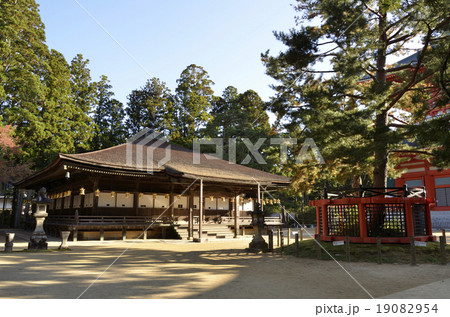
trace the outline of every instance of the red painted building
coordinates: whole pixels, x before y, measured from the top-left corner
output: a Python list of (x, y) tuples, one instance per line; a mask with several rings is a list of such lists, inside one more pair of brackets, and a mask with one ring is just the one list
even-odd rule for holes
[(403, 175), (395, 180), (396, 187), (400, 187), (405, 184), (409, 187), (425, 187), (427, 198), (434, 202), (430, 205), (432, 226), (435, 229), (450, 229), (450, 169), (445, 169), (440, 171), (428, 161), (423, 159), (419, 159), (414, 155), (408, 155), (409, 160), (400, 164), (397, 168), (404, 169)]
[[(425, 187), (426, 191), (426, 197), (433, 202), (430, 206), (432, 226), (435, 229), (450, 229), (450, 169), (439, 170), (433, 166), (431, 161), (420, 159), (412, 153), (406, 156), (410, 159), (400, 164), (397, 168), (404, 170), (403, 174), (395, 182), (395, 187), (401, 187), (405, 184), (409, 187)], [(440, 96), (440, 92), (438, 90), (431, 92), (428, 102), (430, 109), (426, 117), (426, 120), (443, 115), (450, 112), (450, 106), (435, 108), (433, 107)], [(410, 64), (412, 68), (416, 65), (418, 54), (417, 52), (397, 62), (395, 66), (406, 65)], [(394, 72), (387, 77), (387, 81), (401, 81), (396, 76)], [(370, 80), (367, 76), (364, 81)]]

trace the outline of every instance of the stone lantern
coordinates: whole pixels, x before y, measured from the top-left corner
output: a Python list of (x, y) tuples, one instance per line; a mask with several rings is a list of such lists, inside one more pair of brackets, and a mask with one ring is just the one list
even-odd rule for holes
[(261, 209), (259, 203), (255, 203), (255, 209), (252, 213), (252, 223), (255, 233), (253, 239), (249, 245), (247, 251), (252, 252), (258, 252), (260, 251), (265, 252), (269, 251), (268, 245), (262, 236), (262, 233), (264, 225), (264, 214)]
[(45, 188), (41, 188), (37, 195), (36, 199), (33, 200), (32, 203), (35, 207), (34, 216), (36, 220), (36, 226), (34, 231), (30, 238), (30, 241), (28, 245), (28, 250), (47, 250), (47, 238), (43, 226), (45, 218), (48, 216), (47, 211), (47, 206), (51, 203), (51, 199), (47, 199), (47, 193)]

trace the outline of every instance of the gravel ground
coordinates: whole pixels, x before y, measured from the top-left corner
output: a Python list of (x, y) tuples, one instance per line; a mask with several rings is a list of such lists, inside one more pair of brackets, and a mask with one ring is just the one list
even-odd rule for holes
[[(323, 261), (268, 254), (246, 254), (245, 249), (251, 240), (247, 238), (214, 242), (196, 243), (171, 240), (123, 241), (82, 241), (70, 244), (71, 251), (35, 252), (19, 252), (26, 248), (27, 233), (18, 232), (13, 254), (0, 252), (0, 298), (79, 298), (128, 298), (368, 298), (372, 297), (417, 298), (450, 298), (450, 266), (424, 264), (416, 266), (389, 264), (378, 265), (373, 263), (340, 263), (342, 267), (332, 261)], [(56, 239), (50, 239), (49, 249), (54, 250), (60, 245)], [(1, 245), (3, 251), (4, 238)]]

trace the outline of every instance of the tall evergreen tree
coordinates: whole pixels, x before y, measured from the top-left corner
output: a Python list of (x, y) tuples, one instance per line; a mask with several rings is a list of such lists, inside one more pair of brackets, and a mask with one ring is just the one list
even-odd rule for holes
[(76, 152), (81, 152), (89, 150), (90, 142), (93, 136), (95, 127), (92, 119), (89, 115), (92, 113), (95, 102), (95, 83), (91, 81), (90, 70), (88, 67), (89, 61), (88, 59), (84, 60), (82, 54), (77, 54), (77, 56), (72, 59), (70, 67), (71, 79), (71, 97), (75, 105), (75, 111), (73, 115), (75, 124), (74, 128), (77, 132), (74, 140)]
[(173, 125), (176, 115), (174, 107), (174, 99), (165, 83), (156, 78), (149, 79), (144, 86), (139, 89), (132, 91), (128, 98), (128, 103), (126, 111), (128, 116), (127, 125), (130, 130), (131, 134), (135, 134), (142, 130), (145, 127), (163, 132), (164, 130), (168, 133), (173, 130)]
[[(252, 90), (239, 94), (236, 88), (232, 86), (228, 86), (224, 91), (221, 97), (214, 97), (211, 113), (212, 119), (207, 125), (206, 132), (208, 137), (215, 138), (222, 138), (222, 143), (224, 147), (224, 158), (239, 163), (244, 163), (256, 168), (264, 170), (271, 170), (271, 164), (260, 164), (253, 159), (246, 142), (250, 141), (252, 145), (257, 144), (259, 140), (265, 139), (258, 151), (267, 163), (266, 158), (266, 152), (270, 146), (269, 137), (272, 133), (267, 114), (265, 104), (256, 92)], [(237, 143), (231, 144), (232, 148), (230, 150), (230, 140)], [(251, 158), (250, 162), (247, 158)], [(249, 140), (244, 142), (244, 139)]]
[(92, 142), (92, 149), (97, 150), (117, 145), (122, 143), (126, 140), (127, 132), (124, 125), (125, 117), (125, 111), (122, 103), (119, 101), (113, 98), (114, 94), (111, 90), (112, 88), (108, 79), (104, 74), (96, 85), (96, 99), (97, 103), (94, 112), (93, 120), (96, 128)]
[(30, 140), (35, 142), (38, 157), (41, 167), (51, 162), (59, 152), (66, 153), (73, 153), (75, 149), (75, 140), (77, 135), (84, 132), (74, 129), (79, 125), (73, 115), (77, 112), (75, 103), (71, 97), (70, 68), (63, 55), (57, 51), (52, 49), (50, 54), (48, 63), (50, 67), (50, 71), (44, 77), (44, 83), (47, 89), (47, 93), (43, 107), (39, 107), (39, 122), (34, 122), (30, 125), (36, 127), (35, 132), (25, 140), (25, 144)]
[(45, 30), (39, 14), (38, 7), (34, 0), (23, 0), (19, 1), (0, 1), (0, 113), (3, 118), (4, 123), (13, 125), (15, 128), (14, 132), (18, 137), (18, 142), (22, 143), (26, 138), (31, 148), (24, 148), (22, 160), (26, 161), (31, 158), (35, 158), (37, 149), (34, 141), (28, 138), (37, 137), (32, 133), (38, 125), (37, 134), (42, 130), (42, 126), (39, 122), (40, 110), (44, 105), (46, 93), (46, 88), (41, 78), (49, 71), (48, 60), (49, 51), (45, 43)]
[[(448, 81), (442, 86), (441, 73), (448, 73), (449, 57), (448, 35), (450, 20), (448, 16), (449, 2), (442, 0), (387, 1), (383, 0), (364, 1), (324, 0), (298, 0), (297, 10), (300, 14), (298, 21), (310, 23), (319, 26), (306, 26), (302, 24), (288, 33), (274, 33), (289, 49), (272, 58), (267, 51), (262, 57), (267, 67), (267, 73), (280, 82), (275, 88), (278, 93), (273, 109), (281, 118), (285, 117), (289, 122), (286, 127), (294, 138), (312, 137), (319, 146), (326, 161), (326, 166), (317, 166), (314, 162), (292, 166), (297, 176), (296, 182), (300, 187), (323, 176), (346, 178), (367, 173), (372, 174), (374, 187), (385, 187), (388, 170), (395, 157), (392, 153), (401, 150), (411, 150), (405, 140), (415, 142), (420, 135), (416, 128), (426, 123), (433, 125), (433, 120), (424, 120), (431, 107), (442, 107), (448, 103), (448, 95), (441, 94), (437, 103), (429, 104), (430, 95), (437, 90), (448, 90)], [(396, 54), (411, 55), (411, 45), (417, 45), (419, 39), (416, 58), (401, 65), (388, 65), (387, 59)], [(448, 145), (439, 143), (448, 139), (448, 129), (444, 129), (440, 134), (446, 136), (427, 146), (435, 146), (435, 154), (445, 149)], [(332, 67), (325, 70), (316, 66), (325, 61)]]
[(214, 83), (210, 80), (207, 72), (201, 67), (191, 63), (181, 74), (177, 81), (178, 85), (176, 89), (177, 113), (178, 114), (176, 123), (177, 131), (172, 132), (172, 140), (176, 143), (187, 146), (191, 145), (193, 138), (202, 137), (206, 125), (211, 119), (209, 112), (211, 108), (211, 104), (213, 97), (213, 91), (211, 87)]
[(45, 42), (45, 30), (39, 14), (38, 7), (34, 0), (22, 0), (20, 1), (0, 1), (0, 8), (0, 109), (5, 120), (8, 121), (10, 115), (11, 115), (21, 108), (26, 109), (32, 108), (37, 103), (42, 102), (45, 89), (41, 81), (41, 76), (48, 66), (46, 63), (46, 58), (49, 52)]

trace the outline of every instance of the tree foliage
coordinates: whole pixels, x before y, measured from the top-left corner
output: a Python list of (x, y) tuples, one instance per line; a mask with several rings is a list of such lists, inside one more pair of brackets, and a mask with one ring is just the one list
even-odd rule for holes
[(100, 80), (96, 85), (96, 104), (94, 112), (93, 119), (96, 128), (92, 142), (92, 150), (98, 150), (124, 143), (127, 136), (127, 132), (124, 125), (125, 117), (125, 111), (122, 103), (119, 101), (113, 98), (114, 94), (111, 89), (113, 89), (106, 75), (102, 75)]
[(209, 77), (208, 73), (200, 66), (191, 63), (181, 74), (177, 81), (178, 85), (176, 89), (176, 108), (177, 120), (176, 124), (177, 128), (172, 134), (172, 140), (181, 145), (188, 145), (192, 144), (192, 140), (203, 136), (203, 130), (211, 119), (210, 110), (213, 97), (213, 91), (211, 87), (214, 83)]
[(257, 162), (249, 150), (247, 144), (255, 145), (262, 139), (261, 145), (258, 149), (258, 152), (264, 159), (270, 146), (268, 137), (271, 133), (271, 129), (266, 111), (266, 105), (255, 91), (249, 90), (240, 94), (236, 88), (232, 86), (228, 86), (224, 91), (221, 97), (214, 97), (210, 114), (212, 118), (206, 128), (206, 136), (210, 138), (222, 138), (221, 143), (223, 144), (224, 158), (233, 162), (246, 164), (259, 169), (270, 170), (272, 166), (265, 158), (264, 165)]
[[(267, 68), (267, 73), (279, 82), (274, 88), (278, 94), (273, 109), (291, 136), (301, 139), (312, 137), (319, 146), (327, 164), (322, 166), (311, 162), (290, 165), (298, 187), (307, 187), (322, 177), (342, 179), (371, 173), (375, 187), (385, 187), (387, 174), (396, 161), (395, 151), (411, 149), (411, 144), (433, 149), (434, 158), (437, 165), (449, 160), (447, 155), (442, 155), (443, 151), (447, 151), (448, 129), (441, 130), (435, 138), (423, 137), (422, 132), (437, 126), (448, 127), (448, 113), (441, 119), (425, 118), (430, 110), (448, 105), (448, 96), (443, 91), (448, 90), (448, 78), (442, 81), (442, 74), (448, 74), (449, 1), (437, 0), (389, 1), (299, 0), (295, 8), (299, 14), (297, 27), (286, 33), (275, 33), (276, 37), (287, 46), (287, 50), (274, 57), (267, 52), (261, 56)], [(387, 61), (395, 55), (409, 56), (416, 52), (415, 58), (396, 65), (389, 65)], [(439, 92), (438, 102), (430, 103), (430, 98)]]
[(174, 107), (174, 98), (164, 82), (161, 81), (157, 78), (149, 79), (144, 86), (139, 89), (133, 90), (128, 97), (128, 105), (126, 110), (128, 118), (127, 121), (127, 125), (131, 133), (132, 134), (136, 134), (144, 128), (149, 128), (154, 130), (167, 131), (172, 131), (176, 113)]
[(90, 74), (90, 69), (88, 68), (89, 60), (83, 58), (82, 54), (77, 54), (72, 60), (70, 66), (71, 80), (70, 78), (71, 90), (71, 97), (75, 105), (74, 119), (75, 125), (74, 129), (77, 131), (74, 142), (76, 152), (83, 152), (90, 149), (90, 142), (93, 136), (95, 127), (92, 119), (90, 115), (92, 113), (95, 102), (95, 84), (92, 80)]

